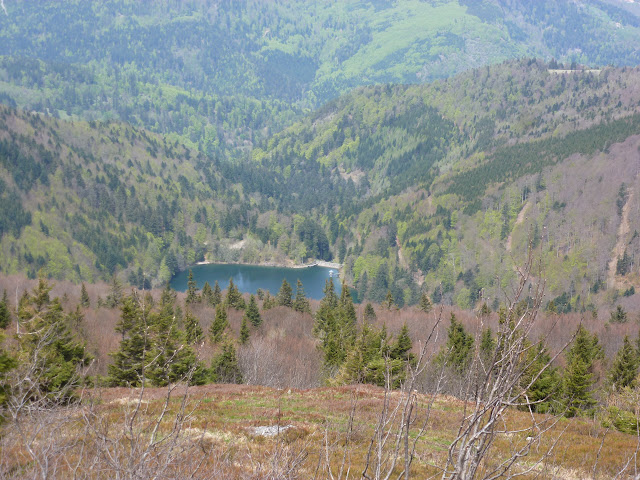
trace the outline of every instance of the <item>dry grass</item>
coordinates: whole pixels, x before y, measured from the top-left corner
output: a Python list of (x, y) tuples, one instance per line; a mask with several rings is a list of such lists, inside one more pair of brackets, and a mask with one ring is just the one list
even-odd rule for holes
[[(165, 474), (159, 478), (182, 478), (187, 464), (196, 469), (196, 478), (313, 478), (317, 471), (320, 478), (327, 478), (329, 467), (336, 476), (346, 448), (352, 478), (358, 478), (364, 468), (367, 449), (382, 406), (384, 390), (369, 386), (357, 386), (303, 390), (224, 385), (210, 385), (188, 389), (187, 414), (177, 434), (172, 433), (186, 390), (177, 389), (160, 424), (161, 435), (175, 442), (175, 449), (151, 449), (141, 474), (151, 468), (161, 469)], [(49, 472), (47, 478), (83, 478), (115, 478), (115, 465), (120, 462), (122, 478), (135, 478), (124, 473), (130, 463), (129, 450), (142, 454), (151, 435), (150, 428), (160, 418), (167, 389), (146, 389), (141, 398), (139, 390), (116, 388), (96, 391), (86, 396), (82, 404), (60, 412), (42, 412), (25, 421), (23, 428), (31, 432), (48, 417), (49, 427), (41, 431), (33, 447), (39, 455), (48, 455)], [(591, 478), (596, 461), (598, 478), (613, 478), (637, 449), (638, 439), (632, 436), (606, 431), (591, 421), (562, 419), (521, 462), (521, 471), (532, 465), (551, 449), (552, 454), (529, 475), (539, 474), (543, 478)], [(424, 478), (439, 473), (438, 467), (443, 465), (449, 444), (455, 437), (464, 406), (460, 400), (445, 396), (436, 398), (426, 435), (420, 440), (411, 478)], [(3, 436), (0, 474), (5, 478), (38, 477), (36, 467), (13, 425), (7, 425)], [(487, 458), (485, 469), (507, 457), (514, 448), (526, 441), (531, 420), (527, 414), (513, 411), (506, 418), (506, 427), (519, 433), (498, 434), (494, 449)], [(101, 434), (120, 444), (116, 461), (107, 462), (103, 451), (104, 445)], [(288, 426), (274, 437), (256, 436), (254, 426)], [(418, 401), (420, 416), (424, 415), (427, 399), (421, 396)], [(401, 401), (401, 394), (395, 391), (391, 396), (391, 403)], [(635, 467), (632, 462), (631, 472), (618, 478), (631, 478)], [(134, 423), (128, 424), (134, 412), (138, 414)], [(138, 397), (143, 399), (136, 411)], [(86, 425), (89, 418), (95, 425)], [(355, 415), (350, 415), (355, 404)]]

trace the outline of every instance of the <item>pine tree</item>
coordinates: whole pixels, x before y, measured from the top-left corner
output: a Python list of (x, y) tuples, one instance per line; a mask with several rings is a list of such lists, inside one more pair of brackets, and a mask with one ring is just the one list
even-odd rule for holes
[(49, 295), (51, 288), (44, 279), (40, 279), (38, 285), (31, 295), (21, 302), (19, 312), (21, 320), (21, 332), (18, 337), (20, 351), (17, 359), (19, 364), (33, 365), (35, 369), (31, 378), (36, 384), (32, 395), (58, 402), (66, 402), (73, 399), (75, 389), (81, 381), (79, 370), (90, 363), (91, 357), (86, 351), (84, 344), (78, 340), (71, 331), (59, 299), (50, 300)]
[(419, 307), (423, 312), (428, 313), (432, 310), (432, 303), (426, 293), (424, 293), (421, 295)]
[(570, 417), (584, 413), (594, 407), (596, 403), (591, 390), (597, 379), (594, 376), (594, 364), (595, 360), (602, 358), (604, 354), (596, 336), (590, 334), (581, 324), (572, 345), (567, 354), (567, 365), (563, 378), (563, 395), (566, 408), (566, 415)]
[(374, 321), (377, 317), (374, 309), (371, 303), (367, 303), (365, 307), (364, 314), (364, 318), (365, 322), (370, 322)]
[(122, 334), (119, 349), (111, 355), (114, 361), (108, 368), (108, 382), (110, 386), (127, 386), (136, 387), (141, 385), (145, 379), (145, 354), (150, 348), (146, 331), (146, 316), (148, 312), (143, 310), (135, 294), (125, 298), (122, 306), (120, 319), (115, 328), (116, 332)]
[(217, 281), (217, 279), (215, 282), (211, 300), (210, 303), (211, 306), (216, 307), (222, 303), (222, 293), (219, 285)]
[(464, 327), (457, 319), (455, 315), (451, 312), (450, 322), (450, 326), (448, 330), (447, 341), (445, 346), (438, 356), (438, 361), (445, 364), (459, 373), (463, 372), (470, 362), (473, 349), (474, 340), (472, 335), (466, 333)]
[(613, 323), (626, 323), (627, 321), (627, 314), (624, 310), (620, 305), (618, 305), (615, 311), (611, 312), (610, 317), (610, 322)]
[(199, 296), (197, 292), (197, 285), (194, 279), (192, 270), (189, 270), (188, 276), (187, 289), (187, 293), (185, 303), (188, 304), (198, 303), (200, 300)]
[(486, 362), (492, 358), (496, 345), (495, 339), (493, 337), (493, 333), (490, 327), (488, 327), (482, 331), (480, 343), (480, 352), (482, 359)]
[(0, 328), (5, 329), (8, 327), (11, 322), (11, 318), (10, 307), (8, 301), (7, 292), (5, 288), (3, 296), (2, 301), (0, 301)]
[(246, 305), (243, 297), (239, 290), (235, 285), (232, 278), (230, 279), (225, 300), (226, 305), (237, 310), (241, 310), (245, 309)]
[(213, 291), (208, 281), (205, 281), (205, 282), (202, 289), (201, 296), (202, 301), (203, 301), (208, 304), (211, 305), (213, 301)]
[(526, 398), (523, 397), (521, 409), (525, 411), (531, 410), (538, 413), (547, 413), (554, 410), (554, 402), (557, 403), (557, 394), (561, 386), (561, 381), (558, 373), (558, 369), (549, 365), (551, 358), (544, 345), (541, 343), (532, 348), (528, 348), (528, 352), (526, 360), (526, 368), (520, 380), (520, 386), (527, 389), (526, 394)]
[(308, 300), (305, 295), (304, 288), (302, 282), (298, 278), (296, 285), (296, 292), (295, 299), (293, 303), (293, 309), (299, 312), (304, 313), (311, 313), (310, 304)]
[(414, 362), (415, 356), (411, 353), (412, 345), (412, 341), (410, 337), (408, 327), (405, 322), (399, 334), (391, 348), (390, 355), (391, 359), (397, 359), (401, 360), (405, 362)]
[(618, 352), (615, 358), (609, 375), (609, 379), (611, 384), (615, 390), (619, 391), (626, 387), (634, 388), (636, 384), (636, 379), (638, 371), (638, 362), (636, 353), (632, 344), (628, 336), (624, 336), (623, 345)]
[(339, 327), (345, 349), (349, 349), (355, 340), (356, 334), (357, 315), (349, 289), (345, 282), (344, 284), (343, 282), (340, 300), (338, 305)]
[[(17, 366), (16, 359), (7, 353), (4, 348), (0, 348), (0, 409), (4, 406), (10, 393), (9, 387), (5, 379), (6, 375)], [(4, 333), (0, 332), (0, 345), (4, 344), (5, 337)], [(0, 416), (0, 425), (3, 421), (3, 416)]]
[(187, 309), (185, 315), (184, 319), (185, 329), (185, 338), (187, 343), (192, 345), (200, 342), (204, 339), (204, 334), (201, 326), (197, 318)]
[(116, 274), (113, 274), (110, 286), (110, 291), (105, 300), (105, 305), (109, 308), (114, 308), (118, 307), (122, 305), (123, 297), (123, 289), (122, 284), (118, 279)]
[(264, 295), (264, 301), (263, 299), (262, 309), (265, 311), (270, 309), (276, 306), (275, 298), (271, 296), (271, 295), (268, 290)]
[(236, 350), (231, 341), (227, 339), (222, 346), (222, 351), (213, 358), (211, 368), (211, 378), (214, 383), (221, 383), (240, 384), (244, 381), (237, 357)]
[(211, 325), (210, 330), (210, 335), (212, 343), (218, 343), (222, 338), (225, 331), (229, 326), (226, 309), (223, 305), (219, 305), (216, 309), (216, 313), (215, 318)]
[(390, 310), (391, 309), (394, 307), (395, 303), (391, 290), (388, 290), (385, 300), (385, 307)]
[(256, 300), (254, 294), (250, 295), (249, 303), (244, 316), (253, 326), (257, 327), (261, 325), (262, 320)]
[(250, 334), (250, 333), (247, 320), (247, 316), (245, 315), (242, 320), (241, 326), (239, 334), (239, 340), (242, 345), (246, 344), (249, 338)]
[(277, 305), (282, 306), (289, 307), (293, 307), (292, 294), (292, 289), (289, 283), (284, 278), (281, 287), (276, 297)]
[(338, 304), (338, 298), (335, 292), (335, 288), (332, 279), (327, 279), (323, 290), (324, 296), (320, 303), (319, 307), (315, 314), (314, 331), (314, 335), (321, 337), (323, 336), (326, 329), (326, 325), (329, 315), (335, 315)]
[(83, 308), (89, 308), (90, 306), (90, 300), (86, 287), (84, 283), (82, 283), (81, 288), (81, 296), (80, 303)]

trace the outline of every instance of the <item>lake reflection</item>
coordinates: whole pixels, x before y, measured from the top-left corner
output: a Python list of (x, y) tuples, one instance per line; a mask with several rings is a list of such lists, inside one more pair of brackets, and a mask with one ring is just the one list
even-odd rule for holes
[[(198, 289), (202, 288), (205, 282), (209, 282), (212, 287), (217, 280), (221, 289), (225, 290), (231, 277), (234, 283), (242, 293), (256, 293), (258, 289), (268, 290), (272, 295), (277, 294), (284, 278), (290, 284), (295, 295), (297, 279), (302, 280), (306, 297), (318, 300), (324, 297), (323, 290), (327, 279), (333, 280), (337, 294), (341, 293), (341, 280), (337, 277), (338, 270), (325, 267), (290, 268), (232, 264), (210, 264), (191, 267)], [(176, 275), (171, 282), (171, 287), (178, 291), (185, 291), (187, 287), (188, 270)]]

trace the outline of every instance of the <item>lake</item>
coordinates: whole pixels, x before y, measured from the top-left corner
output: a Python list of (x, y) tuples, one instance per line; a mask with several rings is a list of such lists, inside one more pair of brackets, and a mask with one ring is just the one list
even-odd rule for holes
[[(213, 287), (215, 282), (218, 282), (222, 290), (226, 289), (231, 277), (240, 291), (244, 293), (256, 293), (258, 289), (267, 290), (273, 295), (277, 294), (284, 278), (291, 285), (295, 296), (297, 279), (302, 281), (306, 297), (318, 300), (322, 298), (326, 280), (332, 278), (338, 295), (341, 291), (341, 282), (337, 275), (337, 269), (316, 266), (303, 268), (269, 267), (265, 266), (234, 264), (207, 264), (190, 267), (199, 290), (207, 281)], [(187, 290), (188, 270), (178, 273), (171, 281), (171, 287), (179, 292)]]

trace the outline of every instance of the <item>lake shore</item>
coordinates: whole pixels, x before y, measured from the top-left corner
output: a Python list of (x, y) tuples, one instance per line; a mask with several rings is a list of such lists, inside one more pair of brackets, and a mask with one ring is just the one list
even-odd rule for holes
[(247, 263), (241, 262), (209, 261), (205, 260), (206, 261), (198, 262), (194, 265), (209, 265), (213, 264), (228, 265), (240, 265), (255, 266), (274, 267), (283, 268), (302, 269), (316, 266), (324, 268), (328, 268), (335, 269), (339, 271), (343, 269), (343, 265), (338, 263), (330, 262), (319, 260), (306, 264), (302, 264), (275, 262)]

